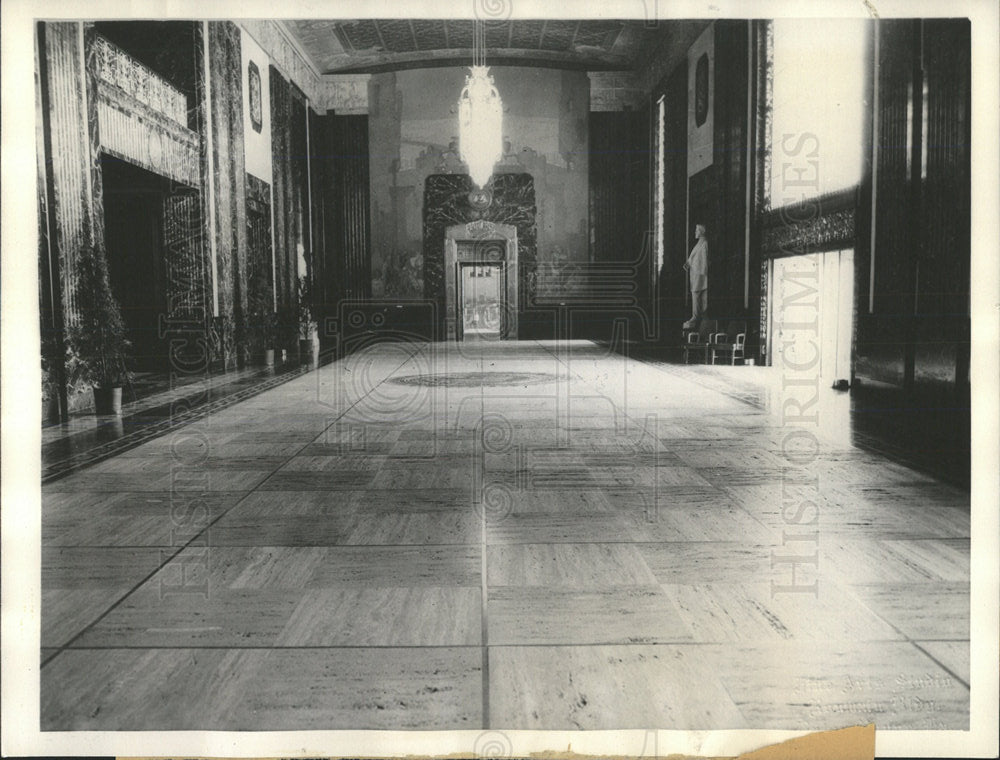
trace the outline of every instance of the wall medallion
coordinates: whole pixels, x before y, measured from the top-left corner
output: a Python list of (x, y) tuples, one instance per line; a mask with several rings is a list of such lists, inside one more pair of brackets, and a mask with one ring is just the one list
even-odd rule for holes
[(255, 63), (251, 60), (248, 65), (249, 93), (249, 110), (252, 127), (256, 132), (260, 133), (262, 128), (262, 91), (260, 73)]
[(467, 196), (470, 206), (478, 211), (484, 211), (492, 205), (493, 199), (493, 194), (489, 189), (483, 188), (474, 188)]
[(702, 126), (706, 121), (709, 109), (709, 62), (707, 54), (702, 54), (698, 60), (696, 65), (695, 80), (695, 122), (698, 127)]

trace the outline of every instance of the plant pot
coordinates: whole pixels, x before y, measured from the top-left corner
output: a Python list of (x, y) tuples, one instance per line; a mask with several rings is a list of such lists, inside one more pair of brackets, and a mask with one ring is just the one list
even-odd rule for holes
[(122, 388), (120, 387), (94, 387), (95, 413), (98, 415), (120, 415), (122, 408)]
[(59, 401), (58, 396), (53, 395), (43, 399), (42, 420), (43, 424), (54, 424), (60, 421)]
[(314, 367), (318, 365), (319, 353), (319, 343), (318, 338), (299, 339), (299, 352), (300, 362), (304, 364), (309, 364)]

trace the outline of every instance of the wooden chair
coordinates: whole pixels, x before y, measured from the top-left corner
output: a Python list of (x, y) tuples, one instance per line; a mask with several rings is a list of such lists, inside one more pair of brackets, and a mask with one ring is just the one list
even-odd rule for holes
[(736, 359), (745, 360), (746, 322), (730, 321), (725, 332), (717, 332), (711, 336), (709, 349), (712, 364), (716, 364), (716, 358), (720, 356), (729, 359), (731, 364), (735, 365)]
[(687, 333), (687, 338), (684, 344), (684, 354), (685, 364), (689, 363), (689, 357), (692, 353), (700, 355), (702, 363), (707, 363), (712, 336), (718, 329), (718, 325), (717, 320), (701, 319), (697, 332), (693, 331)]

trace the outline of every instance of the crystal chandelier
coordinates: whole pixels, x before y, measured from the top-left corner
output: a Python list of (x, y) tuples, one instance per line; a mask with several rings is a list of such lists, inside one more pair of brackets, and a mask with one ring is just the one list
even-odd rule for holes
[(473, 63), (460, 96), (458, 105), (459, 117), (459, 150), (462, 160), (467, 164), (473, 182), (480, 188), (484, 188), (492, 176), (494, 166), (503, 156), (502, 123), (503, 104), (489, 69), (485, 64), (485, 31), (481, 21), (476, 20), (474, 24)]

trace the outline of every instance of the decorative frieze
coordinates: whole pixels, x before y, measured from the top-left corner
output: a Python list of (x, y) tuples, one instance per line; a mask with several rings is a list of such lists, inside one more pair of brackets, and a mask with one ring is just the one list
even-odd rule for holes
[(765, 220), (762, 232), (762, 248), (765, 256), (772, 257), (795, 254), (819, 252), (853, 247), (855, 243), (856, 210), (853, 206), (831, 210), (817, 206), (817, 211), (810, 214), (796, 215), (792, 213), (773, 213)]
[(332, 110), (341, 115), (356, 114), (367, 114), (369, 109), (368, 96), (368, 86), (371, 74), (356, 74), (354, 75), (328, 75), (320, 78), (319, 91), (322, 99), (317, 105), (326, 110)]
[(186, 96), (144, 65), (130, 56), (105, 38), (98, 35), (94, 39), (96, 59), (96, 74), (102, 82), (112, 85), (154, 111), (186, 127), (188, 122), (188, 105)]
[(199, 146), (197, 134), (173, 121), (117, 88), (108, 86), (102, 81), (99, 87), (97, 109), (101, 144), (101, 149), (114, 156), (129, 161), (160, 175), (168, 177), (191, 187), (197, 187), (200, 181)]

